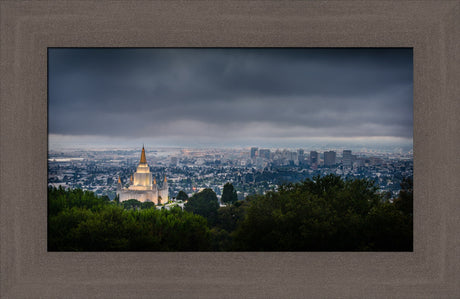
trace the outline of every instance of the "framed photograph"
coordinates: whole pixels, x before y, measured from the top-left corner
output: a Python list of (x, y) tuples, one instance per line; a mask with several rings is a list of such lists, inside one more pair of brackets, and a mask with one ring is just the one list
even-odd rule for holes
[(413, 251), (413, 48), (298, 48), (48, 48), (48, 244), (49, 251), (313, 251)]
[[(1, 3), (1, 211), (1, 297), (85, 298), (89, 297), (132, 298), (170, 297), (174, 298), (217, 297), (297, 298), (314, 297), (456, 297), (460, 293), (457, 249), (459, 245), (458, 190), (458, 162), (454, 150), (458, 140), (458, 50), (459, 2), (302, 2), (255, 1), (251, 2), (96, 2), (34, 3), (18, 1)], [(413, 240), (410, 247), (386, 248), (302, 247), (298, 251), (283, 230), (264, 247), (254, 249), (256, 235), (239, 243), (242, 247), (230, 251), (223, 241), (201, 247), (177, 248), (180, 242), (160, 248), (154, 244), (114, 242), (97, 247), (101, 238), (83, 238), (94, 226), (74, 232), (89, 248), (50, 238), (50, 228), (58, 236), (63, 222), (48, 219), (55, 207), (58, 215), (62, 206), (49, 206), (49, 192), (67, 192), (61, 186), (80, 185), (106, 203), (119, 199), (111, 211), (127, 213), (189, 213), (193, 196), (208, 189), (214, 193), (220, 204), (231, 206), (233, 195), (241, 201), (248, 194), (262, 202), (267, 195), (257, 185), (258, 179), (252, 172), (253, 190), (244, 190), (237, 180), (229, 180), (234, 190), (224, 197), (225, 180), (218, 183), (220, 190), (196, 180), (188, 185), (172, 170), (174, 164), (208, 166), (229, 154), (216, 152), (186, 153), (189, 160), (183, 158), (185, 148), (200, 148), (192, 141), (210, 148), (234, 148), (236, 143), (241, 149), (233, 153), (241, 158), (225, 159), (223, 167), (237, 167), (242, 181), (250, 179), (249, 165), (261, 173), (268, 167), (302, 168), (299, 149), (307, 152), (307, 174), (334, 170), (337, 179), (366, 165), (384, 163), (388, 156), (364, 155), (362, 149), (372, 150), (371, 144), (357, 148), (339, 143), (315, 150), (314, 145), (292, 138), (310, 127), (309, 135), (329, 135), (368, 131), (360, 137), (379, 136), (398, 138), (401, 155), (413, 155)], [(356, 120), (368, 119), (353, 128), (340, 123), (340, 129), (324, 122), (313, 131), (313, 124), (321, 123), (321, 115), (310, 113), (295, 97), (310, 98), (312, 94), (324, 98), (330, 105), (311, 104), (339, 121), (340, 111), (347, 110)], [(278, 109), (280, 99), (262, 103), (274, 116), (257, 120), (265, 125), (261, 128), (246, 118), (233, 119), (245, 114), (256, 116), (253, 99), (257, 96), (265, 99), (276, 94), (290, 104)], [(247, 67), (252, 65), (255, 78), (262, 79), (258, 90), (256, 80), (248, 80), (241, 68), (227, 68), (227, 81), (217, 80), (211, 68), (220, 69), (227, 56)], [(145, 107), (151, 90), (121, 88), (151, 83), (139, 79), (156, 77), (156, 93), (163, 94), (164, 101)], [(71, 169), (64, 163), (83, 159), (68, 154), (68, 147), (90, 145), (93, 152), (85, 151), (85, 169)], [(97, 174), (88, 157), (101, 161), (108, 167), (123, 155), (123, 164), (108, 175)], [(345, 80), (334, 81), (339, 71), (333, 60), (346, 55), (352, 70)], [(101, 147), (110, 144), (121, 148), (121, 138), (132, 147), (109, 157), (101, 156)], [(149, 65), (159, 72), (128, 76), (121, 75), (133, 65)], [(311, 84), (301, 84), (296, 81), (306, 62), (312, 65)], [(358, 90), (348, 86), (362, 86), (362, 90), (383, 90), (370, 101), (362, 100)], [(236, 108), (221, 101), (219, 110), (205, 101), (210, 96), (234, 100)], [(356, 101), (351, 108), (333, 99), (333, 93)], [(389, 194), (387, 204), (394, 203), (399, 193), (379, 181)], [(180, 156), (155, 147), (159, 144), (179, 148)], [(290, 192), (300, 185), (288, 185), (268, 192)], [(203, 51), (210, 51), (215, 59), (208, 64), (203, 62)], [(272, 245), (282, 239), (293, 247), (277, 247)], [(270, 145), (271, 140), (280, 140), (279, 135), (290, 143)], [(185, 88), (195, 78), (209, 80)], [(330, 78), (333, 87), (317, 92)], [(366, 59), (353, 60), (353, 54), (361, 51)], [(305, 61), (305, 56), (323, 56), (322, 60)], [(188, 200), (177, 201), (180, 191), (189, 196)], [(208, 216), (196, 213), (196, 224)], [(385, 59), (376, 59), (377, 52), (386, 52)], [(138, 52), (126, 61), (126, 51)], [(296, 115), (310, 115), (296, 123)], [(171, 78), (160, 77), (172, 69)], [(271, 77), (273, 68), (277, 68), (277, 77)], [(324, 57), (328, 51), (340, 54)], [(229, 128), (241, 133), (232, 136)], [(268, 120), (278, 120), (270, 128)], [(193, 62), (206, 68), (191, 67)], [(145, 139), (146, 131), (154, 138)], [(271, 80), (284, 84), (267, 84)]]

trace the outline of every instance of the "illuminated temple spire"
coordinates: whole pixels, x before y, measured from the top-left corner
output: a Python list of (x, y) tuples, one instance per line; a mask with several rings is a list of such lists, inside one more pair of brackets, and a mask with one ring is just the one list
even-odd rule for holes
[[(156, 177), (153, 176), (147, 163), (145, 148), (143, 144), (139, 164), (134, 174), (129, 177), (127, 182), (124, 188), (120, 176), (118, 177), (117, 194), (120, 202), (122, 202), (131, 199), (135, 199), (141, 202), (152, 202), (156, 204), (161, 204), (162, 199), (166, 203), (169, 199), (168, 195), (169, 191), (168, 185), (165, 177), (165, 182), (161, 186), (157, 185)], [(161, 184), (161, 175), (159, 178)]]
[(140, 163), (143, 164), (147, 164), (145, 153), (144, 147), (143, 145), (141, 156)]

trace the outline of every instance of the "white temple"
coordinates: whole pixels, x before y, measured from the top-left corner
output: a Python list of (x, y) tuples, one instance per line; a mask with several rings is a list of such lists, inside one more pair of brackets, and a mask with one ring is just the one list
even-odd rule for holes
[(152, 174), (147, 163), (144, 148), (143, 146), (139, 166), (138, 164), (137, 170), (131, 178), (129, 188), (123, 188), (120, 177), (118, 178), (117, 193), (120, 202), (131, 199), (135, 199), (141, 202), (152, 202), (156, 204), (163, 204), (168, 202), (168, 197), (169, 189), (167, 180), (165, 175), (164, 181), (161, 188), (157, 185), (155, 177), (152, 181)]

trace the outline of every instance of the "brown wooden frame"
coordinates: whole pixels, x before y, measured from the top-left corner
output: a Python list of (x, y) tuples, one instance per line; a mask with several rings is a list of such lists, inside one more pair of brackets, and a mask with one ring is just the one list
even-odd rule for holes
[[(154, 297), (189, 298), (216, 298), (221, 297), (250, 298), (362, 297), (443, 298), (460, 296), (460, 215), (459, 159), (456, 150), (460, 143), (459, 56), (460, 1), (209, 1), (183, 2), (161, 1), (8, 1), (0, 0), (1, 111), (0, 228), (1, 235), (0, 260), (0, 298), (150, 298)], [(246, 253), (242, 252), (220, 253), (216, 252), (186, 253), (130, 252), (90, 253), (46, 252), (47, 190), (47, 47), (140, 47), (414, 47), (414, 251), (397, 253), (311, 252)]]

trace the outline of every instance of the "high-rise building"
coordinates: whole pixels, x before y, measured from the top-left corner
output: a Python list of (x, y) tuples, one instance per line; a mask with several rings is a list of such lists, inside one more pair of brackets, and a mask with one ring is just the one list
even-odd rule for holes
[(158, 186), (155, 178), (152, 179), (153, 176), (147, 163), (144, 146), (142, 149), (140, 161), (136, 171), (130, 180), (130, 184), (128, 188), (124, 188), (121, 182), (121, 178), (118, 178), (117, 193), (120, 202), (131, 199), (135, 199), (141, 202), (152, 202), (156, 204), (166, 203), (168, 200), (169, 189), (166, 177), (164, 177), (164, 181), (161, 187)]
[(250, 153), (250, 157), (251, 159), (255, 159), (257, 155), (258, 148), (256, 147), (252, 147)]
[(269, 160), (270, 158), (270, 150), (268, 149), (261, 149), (257, 152), (259, 153), (259, 157)]
[(293, 160), (294, 165), (299, 165), (299, 160), (298, 153), (296, 152), (292, 152), (291, 156), (292, 162)]
[(319, 157), (318, 152), (315, 151), (311, 151), (310, 154), (310, 165), (315, 165), (317, 166), (319, 162)]
[(327, 166), (332, 166), (336, 164), (336, 152), (334, 151), (326, 151), (328, 152), (324, 152), (324, 165)]
[(298, 149), (297, 152), (298, 156), (298, 160), (300, 165), (305, 164), (305, 154), (303, 149)]
[(343, 166), (348, 167), (352, 167), (352, 151), (350, 150), (343, 150), (342, 163)]

